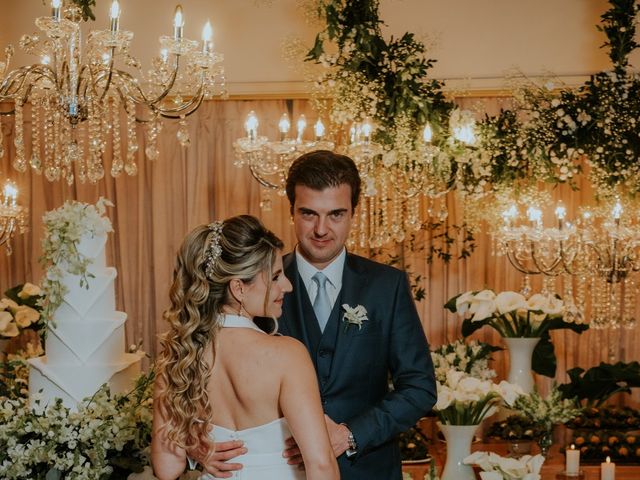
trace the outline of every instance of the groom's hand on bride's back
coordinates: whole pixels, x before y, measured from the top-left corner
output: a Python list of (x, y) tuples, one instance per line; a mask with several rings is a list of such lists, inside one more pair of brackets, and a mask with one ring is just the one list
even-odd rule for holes
[[(349, 447), (348, 441), (349, 433), (349, 429), (343, 424), (336, 424), (329, 416), (325, 414), (325, 420), (331, 443), (336, 458), (343, 454)], [(283, 457), (287, 458), (290, 465), (299, 465), (303, 468), (303, 459), (300, 451), (294, 438), (291, 437), (286, 440), (286, 448), (283, 453)]]
[(242, 469), (243, 465), (239, 463), (230, 463), (227, 461), (246, 453), (248, 452), (242, 441), (234, 440), (236, 441), (218, 442), (215, 443), (215, 452), (212, 453), (207, 461), (200, 461), (206, 471), (216, 478), (230, 478), (234, 475), (231, 472)]
[(299, 448), (294, 438), (290, 437), (285, 441), (286, 448), (283, 453), (283, 457), (287, 458), (287, 463), (290, 465), (299, 465), (301, 469), (305, 467), (304, 466), (303, 459)]

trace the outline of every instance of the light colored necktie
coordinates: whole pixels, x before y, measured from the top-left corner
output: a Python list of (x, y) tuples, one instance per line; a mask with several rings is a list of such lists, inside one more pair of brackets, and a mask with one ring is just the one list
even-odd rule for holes
[(317, 272), (311, 279), (316, 282), (318, 287), (316, 296), (313, 304), (313, 308), (321, 330), (323, 332), (328, 321), (331, 311), (331, 304), (326, 287), (328, 279), (322, 272)]

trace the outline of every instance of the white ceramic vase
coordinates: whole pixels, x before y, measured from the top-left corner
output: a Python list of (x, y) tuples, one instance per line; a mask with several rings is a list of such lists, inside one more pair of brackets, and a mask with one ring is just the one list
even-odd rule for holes
[(531, 393), (534, 388), (534, 380), (531, 367), (532, 361), (532, 354), (536, 346), (541, 339), (537, 337), (531, 338), (520, 337), (510, 338), (503, 338), (509, 350), (510, 367), (508, 375), (508, 382), (519, 385), (525, 393)]
[(464, 459), (470, 455), (471, 444), (478, 425), (448, 425), (438, 422), (438, 426), (443, 433), (446, 440), (447, 453), (446, 456), (446, 462), (441, 476), (441, 480), (475, 480), (476, 478), (472, 467), (464, 463)]

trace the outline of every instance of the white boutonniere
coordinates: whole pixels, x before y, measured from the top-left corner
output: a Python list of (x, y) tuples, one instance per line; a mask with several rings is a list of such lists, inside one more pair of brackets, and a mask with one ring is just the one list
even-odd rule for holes
[(343, 304), (342, 307), (345, 312), (343, 316), (343, 322), (345, 322), (345, 331), (350, 324), (357, 325), (359, 330), (363, 327), (363, 322), (368, 320), (367, 312), (364, 306), (358, 304), (354, 309), (347, 304)]

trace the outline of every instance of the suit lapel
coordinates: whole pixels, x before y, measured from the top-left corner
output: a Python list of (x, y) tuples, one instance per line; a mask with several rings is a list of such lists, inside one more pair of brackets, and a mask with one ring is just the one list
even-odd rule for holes
[(354, 256), (347, 254), (343, 275), (342, 289), (337, 301), (339, 304), (338, 332), (336, 341), (335, 350), (330, 379), (330, 383), (334, 382), (337, 375), (336, 368), (343, 368), (345, 358), (349, 350), (354, 337), (358, 331), (358, 327), (354, 325), (348, 325), (343, 320), (344, 311), (341, 305), (346, 304), (353, 308), (361, 303), (367, 288), (367, 277)]
[(284, 260), (284, 273), (293, 285), (293, 291), (285, 296), (284, 300), (283, 317), (281, 320), (286, 334), (302, 341), (310, 352), (315, 348), (311, 340), (311, 336), (305, 321), (304, 304), (304, 296), (308, 297), (306, 289), (298, 272), (294, 253), (289, 253)]

